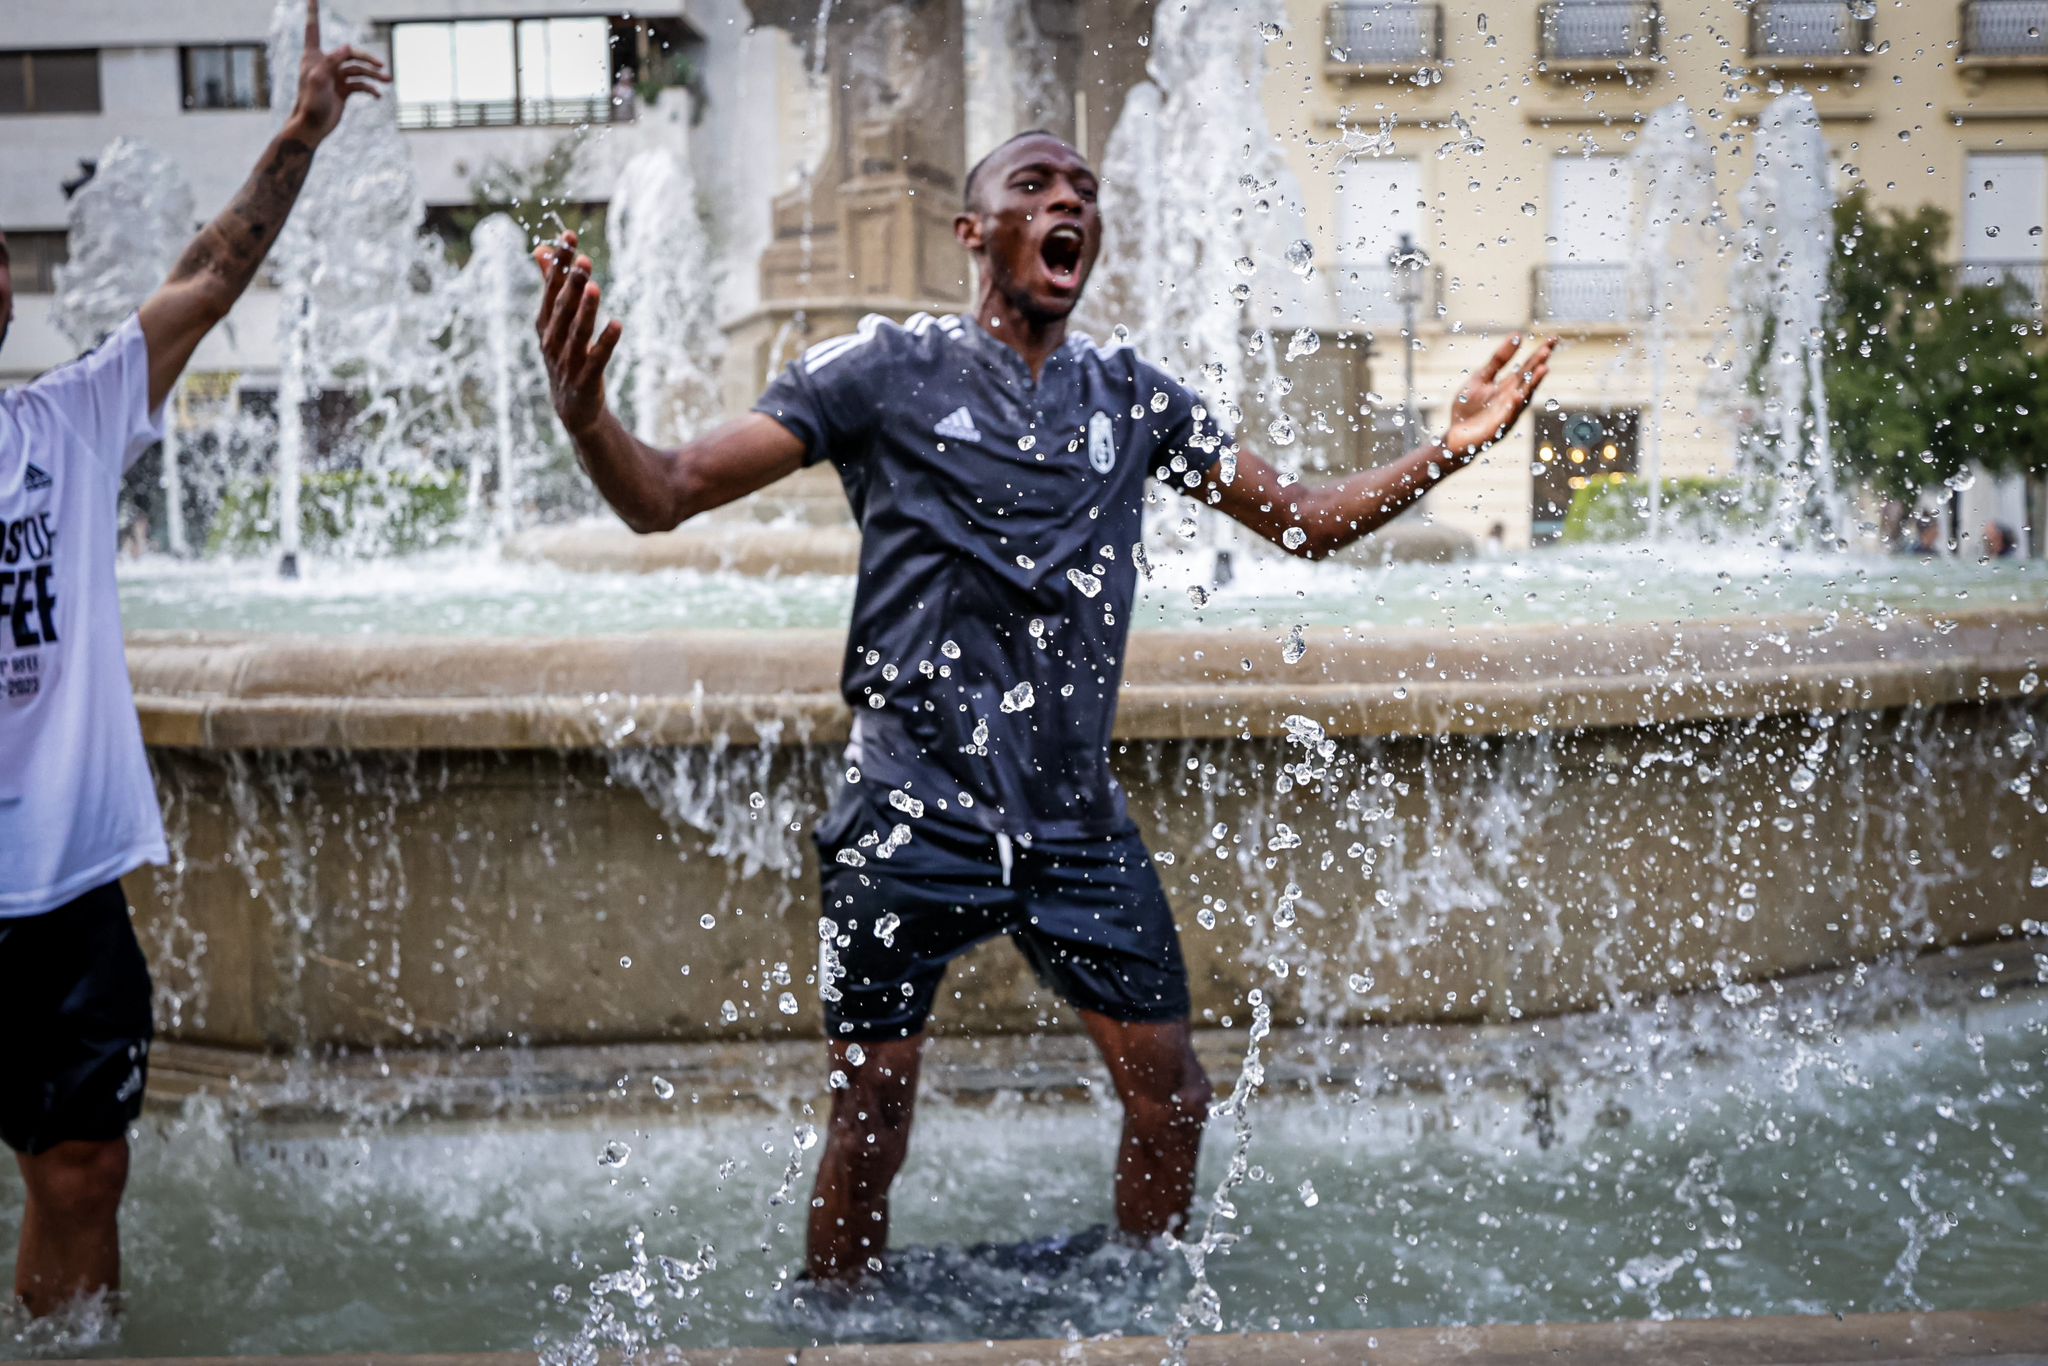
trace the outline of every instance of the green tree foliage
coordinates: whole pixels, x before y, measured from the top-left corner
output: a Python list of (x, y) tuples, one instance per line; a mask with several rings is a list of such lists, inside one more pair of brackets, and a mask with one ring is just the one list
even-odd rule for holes
[(1826, 384), (1835, 449), (1842, 465), (1886, 496), (1908, 499), (1924, 488), (1954, 479), (1973, 463), (1997, 473), (2048, 475), (2048, 350), (2033, 302), (2016, 283), (1961, 288), (1955, 268), (1944, 260), (1950, 217), (1934, 206), (1878, 211), (1861, 188), (1836, 204), (1837, 254), (1832, 268)]

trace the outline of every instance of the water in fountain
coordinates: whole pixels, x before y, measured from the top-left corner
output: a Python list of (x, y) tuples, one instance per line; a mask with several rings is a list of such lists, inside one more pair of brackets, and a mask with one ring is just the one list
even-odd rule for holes
[[(531, 323), (538, 306), (540, 279), (532, 264), (527, 233), (507, 214), (493, 214), (480, 221), (470, 234), (472, 257), (450, 290), (457, 310), (447, 355), (458, 393), (471, 397), (451, 405), (451, 414), (478, 438), (468, 456), (468, 505), (472, 525), (481, 526), (486, 475), (494, 482), (490, 525), (501, 539), (517, 529), (527, 509), (534, 454), (549, 447), (554, 427), (548, 414), (544, 372)], [(483, 415), (480, 422), (469, 417), (472, 409)]]
[[(1086, 315), (1124, 328), (1142, 354), (1197, 389), (1226, 422), (1279, 461), (1293, 463), (1302, 426), (1284, 402), (1291, 386), (1280, 372), (1283, 346), (1290, 360), (1299, 348), (1275, 339), (1275, 330), (1326, 316), (1326, 288), (1313, 271), (1301, 196), (1257, 97), (1225, 107), (1215, 99), (1220, 92), (1258, 90), (1266, 69), (1265, 48), (1283, 32), (1284, 7), (1272, 0), (1247, 7), (1218, 0), (1158, 7), (1150, 42), (1147, 79), (1133, 87), (1111, 132), (1102, 167), (1102, 213), (1108, 232)], [(1195, 503), (1176, 498), (1160, 503), (1184, 539), (1205, 538)], [(1246, 415), (1254, 399), (1268, 407), (1263, 421)]]
[[(304, 480), (313, 457), (347, 460), (359, 491), (338, 499), (330, 514), (345, 523), (343, 545), (367, 549), (387, 542), (396, 529), (417, 529), (422, 517), (416, 499), (446, 483), (434, 460), (451, 387), (437, 339), (447, 322), (436, 296), (449, 273), (441, 250), (422, 230), (424, 202), (389, 100), (353, 100), (312, 166), (298, 202), (271, 256), (281, 286), (280, 375), (272, 525), (283, 571), (295, 575), (302, 546)], [(300, 0), (279, 0), (273, 12), (268, 54), (273, 106), (282, 116), (294, 103), (305, 29)], [(365, 405), (351, 415), (346, 452), (315, 451), (306, 420), (310, 404), (329, 386), (341, 386)], [(338, 12), (324, 10), (322, 41), (329, 48), (362, 37)]]
[[(97, 159), (93, 178), (72, 197), (69, 213), (68, 261), (57, 268), (53, 321), (78, 347), (90, 347), (111, 332), (159, 286), (192, 233), (194, 199), (177, 166), (141, 140), (123, 136), (112, 141)], [(169, 413), (162, 450), (161, 483), (165, 500), (167, 541), (174, 555), (188, 553), (176, 389), (167, 402)]]
[(618, 178), (607, 221), (614, 284), (607, 298), (624, 329), (614, 361), (615, 391), (623, 397), (626, 416), (641, 439), (671, 445), (695, 435), (713, 415), (717, 400), (716, 369), (724, 344), (715, 316), (716, 280), (710, 246), (687, 153), (665, 144), (640, 152), (627, 161)]
[(1702, 135), (1683, 99), (1656, 111), (1641, 129), (1633, 156), (1636, 183), (1643, 205), (1641, 221), (1630, 242), (1633, 290), (1645, 306), (1644, 348), (1651, 379), (1649, 412), (1644, 435), (1644, 474), (1648, 489), (1648, 536), (1655, 541), (1663, 531), (1663, 428), (1671, 402), (1667, 385), (1673, 329), (1685, 323), (1699, 299), (1698, 277), (1715, 255), (1718, 213), (1711, 142)]
[(1740, 248), (1731, 283), (1737, 364), (1756, 358), (1753, 380), (1758, 416), (1738, 436), (1740, 470), (1775, 543), (1791, 547), (1838, 545), (1846, 521), (1836, 483), (1823, 372), (1823, 326), (1834, 246), (1832, 168), (1820, 120), (1811, 96), (1801, 90), (1775, 99), (1760, 115), (1754, 135), (1755, 174), (1740, 194)]

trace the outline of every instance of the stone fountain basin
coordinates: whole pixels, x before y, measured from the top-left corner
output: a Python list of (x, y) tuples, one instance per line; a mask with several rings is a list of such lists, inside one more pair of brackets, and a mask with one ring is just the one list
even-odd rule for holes
[[(1538, 1017), (1707, 987), (1729, 991), (1792, 972), (2016, 934), (2047, 917), (2048, 828), (2033, 792), (2048, 789), (2036, 671), (2048, 648), (2048, 612), (1992, 611), (1959, 616), (1728, 619), (1677, 624), (1310, 635), (1307, 657), (1290, 667), (1267, 632), (1139, 632), (1132, 637), (1114, 762), (1180, 917), (1202, 1025), (1241, 1026), (1253, 986), (1274, 1003), (1276, 1024), (1442, 1023)], [(764, 630), (532, 641), (134, 635), (130, 666), (174, 844), (173, 868), (131, 878), (167, 1037), (244, 1049), (817, 1037), (818, 912), (810, 823), (838, 780), (849, 714), (837, 694), (838, 633)], [(998, 943), (956, 963), (935, 1019), (941, 1033), (1070, 1030), (1078, 1022)], [(1289, 736), (1289, 717), (1308, 717), (1333, 740), (1320, 756)]]
[[(1132, 740), (1276, 737), (1299, 714), (1342, 736), (1445, 736), (1636, 727), (1720, 717), (1883, 710), (2020, 697), (2048, 652), (2048, 611), (1992, 611), (1833, 622), (1810, 616), (1729, 618), (1672, 624), (1557, 625), (1372, 633), (1309, 630), (1306, 657), (1288, 666), (1268, 633), (1224, 630), (1135, 632), (1131, 637), (1116, 736)], [(138, 631), (129, 637), (129, 662), (147, 741), (154, 746), (247, 749), (578, 749), (738, 743), (843, 744), (851, 721), (836, 682), (844, 636), (830, 630), (676, 632), (550, 640), (292, 637)]]

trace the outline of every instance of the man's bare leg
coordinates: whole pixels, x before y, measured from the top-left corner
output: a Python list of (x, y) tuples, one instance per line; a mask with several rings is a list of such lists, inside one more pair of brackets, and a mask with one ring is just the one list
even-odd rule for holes
[(1084, 1025), (1103, 1056), (1125, 1113), (1115, 1177), (1115, 1206), (1118, 1228), (1125, 1236), (1146, 1240), (1184, 1228), (1193, 1199), (1199, 1148), (1214, 1092), (1193, 1050), (1190, 1024), (1185, 1020), (1160, 1023), (1125, 1023), (1083, 1010)]
[(77, 1297), (119, 1287), (120, 1261), (117, 1215), (128, 1172), (129, 1152), (125, 1138), (112, 1141), (64, 1141), (37, 1155), (16, 1155), (27, 1190), (16, 1276), (16, 1295), (33, 1316), (52, 1314)]
[(889, 1190), (907, 1155), (924, 1040), (921, 1034), (908, 1039), (860, 1045), (864, 1057), (857, 1065), (848, 1060), (851, 1045), (841, 1040), (831, 1043), (831, 1067), (848, 1075), (848, 1087), (834, 1091), (826, 1147), (818, 1170), (808, 1228), (807, 1271), (815, 1280), (852, 1282), (871, 1272), (870, 1259), (879, 1259), (888, 1245)]

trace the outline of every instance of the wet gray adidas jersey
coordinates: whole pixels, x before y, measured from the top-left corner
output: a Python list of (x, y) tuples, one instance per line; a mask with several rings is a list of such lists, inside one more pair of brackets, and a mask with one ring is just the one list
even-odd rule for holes
[(930, 815), (1007, 834), (1052, 837), (1106, 834), (1129, 824), (1107, 760), (1133, 596), (1146, 479), (1209, 468), (1228, 440), (1189, 389), (1123, 346), (1072, 335), (1033, 382), (1023, 359), (971, 319), (917, 315), (901, 325), (871, 315), (854, 334), (818, 343), (786, 368), (755, 405), (805, 442), (808, 463), (829, 459), (838, 470), (862, 534), (859, 576), (843, 672), (843, 692), (855, 711), (857, 764), (865, 781), (907, 791)]

